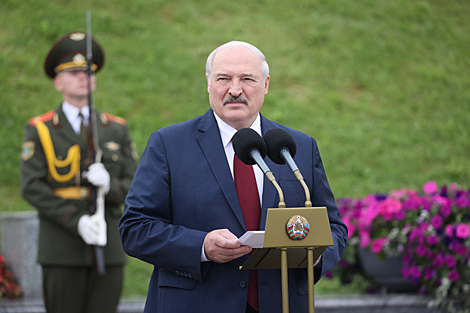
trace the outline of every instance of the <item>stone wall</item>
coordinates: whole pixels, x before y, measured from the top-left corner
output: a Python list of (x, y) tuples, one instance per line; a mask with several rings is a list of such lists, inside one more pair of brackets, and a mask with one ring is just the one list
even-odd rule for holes
[(4, 255), (6, 264), (12, 271), (16, 279), (23, 289), (24, 293), (23, 298), (42, 298), (42, 273), (40, 265), (36, 262), (37, 256), (37, 245), (39, 226), (38, 216), (36, 211), (26, 211), (22, 212), (3, 212), (0, 214), (1, 230), (1, 249), (0, 253)]

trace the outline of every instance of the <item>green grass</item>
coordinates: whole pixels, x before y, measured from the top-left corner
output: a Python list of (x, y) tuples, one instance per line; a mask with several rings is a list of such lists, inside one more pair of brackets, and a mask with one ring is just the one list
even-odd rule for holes
[[(244, 40), (256, 45), (266, 54), (271, 70), (270, 88), (262, 112), (266, 117), (303, 131), (317, 138), (331, 187), (336, 197), (362, 196), (375, 192), (385, 192), (405, 186), (418, 190), (427, 180), (436, 180), (440, 185), (455, 182), (465, 185), (470, 181), (470, 134), (470, 59), (467, 54), (470, 44), (470, 2), (461, 0), (398, 0), (392, 1), (300, 0), (292, 1), (254, 0), (227, 1), (205, 0), (196, 1), (182, 0), (98, 0), (94, 1), (56, 0), (3, 0), (0, 5), (0, 194), (3, 204), (0, 211), (13, 211), (31, 209), (18, 192), (19, 157), (24, 125), (28, 119), (56, 107), (60, 101), (60, 96), (45, 75), (42, 66), (47, 51), (57, 38), (69, 31), (85, 29), (87, 8), (92, 10), (93, 35), (103, 44), (106, 54), (106, 65), (98, 75), (98, 89), (94, 95), (94, 103), (98, 108), (127, 118), (139, 152), (143, 151), (151, 131), (203, 114), (209, 108), (204, 74), (205, 58), (215, 47), (230, 40)], [(151, 267), (133, 259), (126, 267), (125, 296), (145, 296)], [(350, 292), (331, 281), (321, 281), (316, 292)]]

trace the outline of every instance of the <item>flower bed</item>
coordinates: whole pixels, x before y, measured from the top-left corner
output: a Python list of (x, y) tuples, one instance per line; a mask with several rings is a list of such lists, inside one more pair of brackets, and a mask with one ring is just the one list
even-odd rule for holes
[(16, 284), (13, 273), (6, 267), (5, 263), (5, 259), (3, 255), (0, 255), (0, 296), (7, 298), (17, 298), (22, 296), (23, 292), (22, 287)]
[(348, 228), (349, 243), (344, 257), (331, 274), (340, 276), (343, 282), (347, 283), (358, 275), (365, 276), (357, 264), (357, 249), (369, 249), (381, 258), (401, 257), (403, 262), (402, 276), (412, 282), (422, 284), (419, 292), (434, 296), (430, 307), (446, 307), (453, 310), (455, 302), (464, 307), (470, 307), (470, 191), (454, 185), (438, 187), (435, 182), (427, 182), (420, 192), (405, 188), (392, 191), (387, 195), (372, 194), (360, 199), (338, 199), (337, 203), (342, 217)]

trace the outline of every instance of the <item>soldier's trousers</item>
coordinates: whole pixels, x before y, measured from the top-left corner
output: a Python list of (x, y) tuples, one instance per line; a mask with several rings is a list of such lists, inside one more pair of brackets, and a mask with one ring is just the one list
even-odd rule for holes
[(93, 267), (69, 267), (43, 266), (43, 288), (45, 305), (48, 313), (115, 313), (121, 295), (123, 276), (123, 265), (111, 266), (106, 266), (106, 274), (98, 276)]

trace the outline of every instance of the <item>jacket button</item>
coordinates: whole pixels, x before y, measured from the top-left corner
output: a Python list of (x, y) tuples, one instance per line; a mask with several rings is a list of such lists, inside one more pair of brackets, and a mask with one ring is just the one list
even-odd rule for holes
[(188, 275), (188, 278), (192, 278), (192, 274), (190, 272)]
[(240, 284), (239, 284), (241, 288), (245, 288), (246, 286), (246, 282), (244, 281), (240, 281)]

